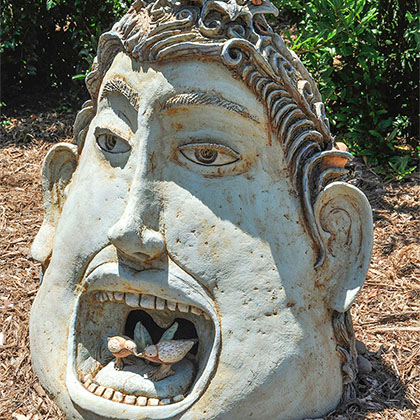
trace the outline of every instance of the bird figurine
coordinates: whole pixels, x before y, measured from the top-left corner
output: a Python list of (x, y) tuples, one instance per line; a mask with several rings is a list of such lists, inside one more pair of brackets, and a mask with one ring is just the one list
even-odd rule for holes
[(171, 368), (172, 364), (179, 362), (184, 358), (197, 341), (196, 339), (185, 339), (183, 340), (178, 340), (160, 341), (159, 343), (150, 345), (145, 348), (143, 352), (135, 354), (137, 357), (141, 357), (153, 362), (158, 363), (161, 365), (156, 369), (148, 373), (148, 377), (153, 381), (159, 381), (176, 373)]
[(124, 366), (123, 358), (137, 353), (137, 348), (135, 342), (129, 338), (124, 336), (115, 336), (111, 337), (108, 337), (108, 347), (109, 351), (113, 354), (116, 359), (114, 365), (116, 370), (121, 370)]

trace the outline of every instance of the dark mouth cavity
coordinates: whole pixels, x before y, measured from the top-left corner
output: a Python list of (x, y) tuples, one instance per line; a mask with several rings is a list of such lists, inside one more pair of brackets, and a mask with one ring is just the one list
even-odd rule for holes
[[(167, 328), (162, 328), (156, 324), (151, 315), (149, 315), (145, 310), (133, 310), (128, 315), (125, 325), (124, 334), (130, 338), (134, 338), (134, 328), (139, 321), (146, 328), (150, 335), (154, 344), (158, 343), (163, 334)], [(178, 323), (178, 328), (172, 340), (189, 339), (199, 339), (194, 323), (184, 318), (175, 318), (174, 321)], [(198, 343), (196, 343), (188, 353), (196, 356), (198, 349)]]

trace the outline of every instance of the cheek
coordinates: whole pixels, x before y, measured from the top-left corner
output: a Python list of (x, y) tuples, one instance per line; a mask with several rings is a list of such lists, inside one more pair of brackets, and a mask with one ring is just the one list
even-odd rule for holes
[(257, 231), (253, 215), (256, 209), (252, 200), (246, 200), (247, 195), (233, 194), (229, 191), (238, 191), (232, 186), (223, 188), (223, 181), (218, 189), (205, 188), (193, 195), (185, 189), (177, 188), (169, 191), (168, 204), (164, 212), (166, 240), (169, 254), (174, 261), (199, 281), (212, 290), (214, 294), (222, 294), (239, 289), (245, 292), (252, 289), (255, 285), (255, 280), (258, 273), (271, 272), (275, 269), (270, 247)]
[(60, 218), (55, 238), (54, 251), (56, 258), (60, 257), (64, 261), (70, 261), (78, 264), (83, 263), (108, 243), (108, 231), (116, 222), (124, 210), (128, 188), (128, 184), (118, 177), (104, 165), (98, 165), (94, 162), (86, 162), (82, 159), (72, 181), (71, 187)]

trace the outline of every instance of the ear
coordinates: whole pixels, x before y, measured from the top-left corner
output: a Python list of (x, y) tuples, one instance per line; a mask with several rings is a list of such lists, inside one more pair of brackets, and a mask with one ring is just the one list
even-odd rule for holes
[(328, 185), (319, 195), (314, 207), (314, 213), (326, 254), (326, 260), (322, 266), (323, 274), (327, 280), (326, 284), (328, 292), (327, 298), (330, 309), (340, 312), (345, 312), (350, 308), (364, 282), (369, 265), (372, 247), (373, 233), (373, 224), (371, 208), (367, 199), (363, 193), (355, 187), (343, 182), (335, 182)]
[(45, 213), (43, 223), (32, 245), (31, 251), (32, 257), (46, 267), (52, 252), (52, 245), (58, 221), (60, 217), (66, 196), (65, 189), (69, 183), (76, 168), (78, 159), (77, 148), (74, 144), (60, 143), (51, 148), (44, 160), (42, 171), (42, 187)]

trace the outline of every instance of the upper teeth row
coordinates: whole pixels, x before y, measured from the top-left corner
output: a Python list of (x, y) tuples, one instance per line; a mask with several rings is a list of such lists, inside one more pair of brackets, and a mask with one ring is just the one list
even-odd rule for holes
[(201, 315), (208, 319), (210, 319), (207, 313), (194, 306), (163, 299), (152, 295), (131, 293), (113, 292), (96, 292), (96, 298), (101, 302), (109, 301), (114, 302), (125, 302), (128, 306), (135, 307), (140, 307), (146, 309), (150, 309), (163, 310), (167, 309), (171, 311), (177, 311), (185, 313), (191, 312), (196, 315)]

